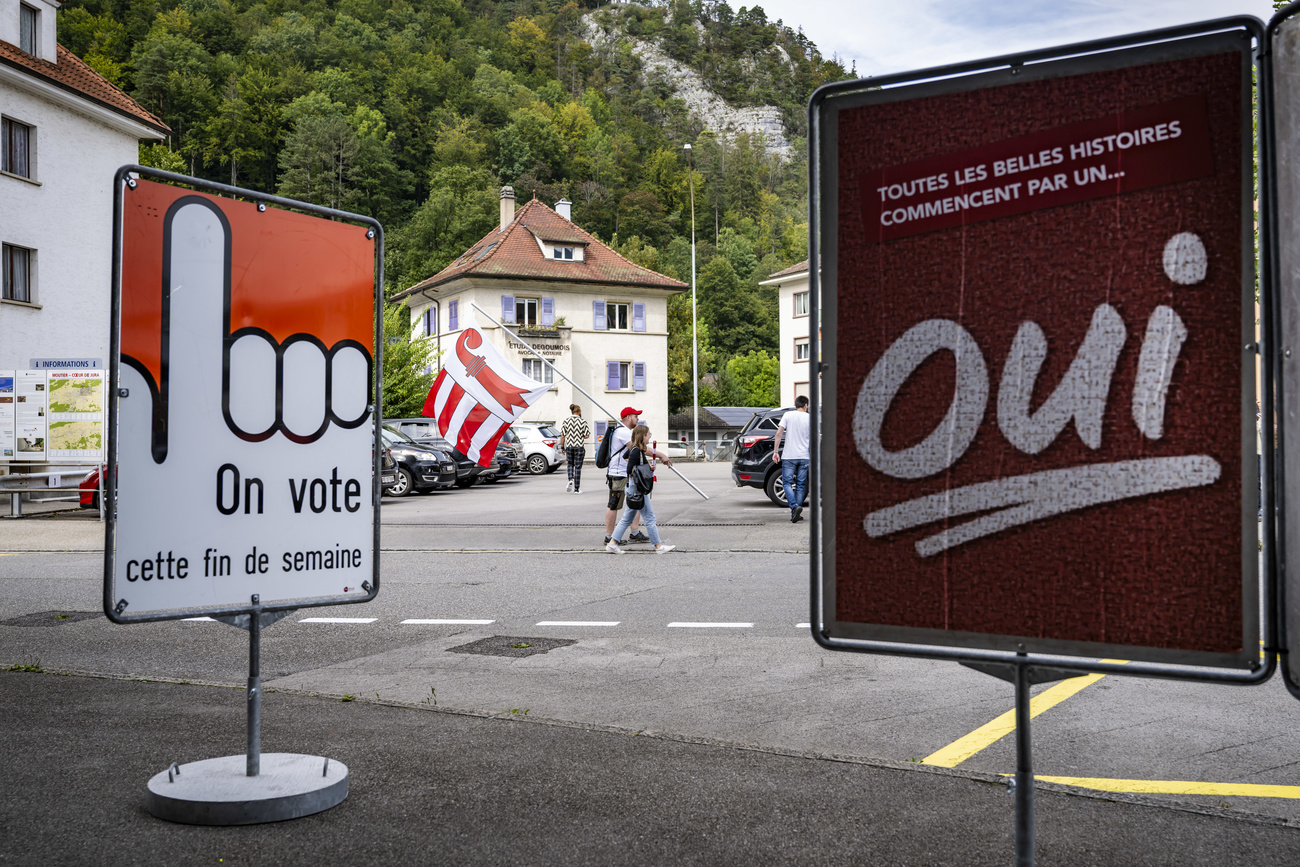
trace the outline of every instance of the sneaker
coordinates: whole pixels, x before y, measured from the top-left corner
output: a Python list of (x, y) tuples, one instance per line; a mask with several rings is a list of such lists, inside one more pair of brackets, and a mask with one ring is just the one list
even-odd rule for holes
[(573, 492), (575, 494), (579, 494), (581, 493), (580, 489), (574, 489)]
[[(604, 535), (604, 541), (607, 545), (613, 538), (611, 535)], [(616, 545), (617, 544), (621, 545), (626, 543), (624, 542), (620, 542), (616, 541)]]
[(665, 544), (661, 544), (654, 547), (654, 554), (664, 554), (675, 549), (676, 545)]
[(611, 553), (622, 555), (624, 553), (621, 548), (617, 540), (611, 539), (605, 544), (605, 550)]
[(629, 542), (645, 543), (650, 541), (648, 536), (644, 532), (638, 531), (631, 534), (628, 538)]
[(567, 492), (574, 492), (574, 484), (571, 479), (568, 481)]
[(793, 510), (791, 519), (792, 523), (796, 523), (802, 521), (802, 507), (798, 507)]

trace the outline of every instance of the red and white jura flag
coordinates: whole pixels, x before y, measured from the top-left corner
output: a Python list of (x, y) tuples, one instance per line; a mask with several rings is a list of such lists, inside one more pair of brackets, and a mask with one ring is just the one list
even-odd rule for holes
[(525, 410), (549, 389), (549, 385), (537, 382), (514, 368), (484, 337), (478, 326), (470, 321), (458, 338), (450, 358), (444, 360), (443, 366), (424, 404), (422, 415), (436, 419), (440, 433), (471, 459), (486, 467), (492, 466), (496, 448), (507, 427), (521, 416)]

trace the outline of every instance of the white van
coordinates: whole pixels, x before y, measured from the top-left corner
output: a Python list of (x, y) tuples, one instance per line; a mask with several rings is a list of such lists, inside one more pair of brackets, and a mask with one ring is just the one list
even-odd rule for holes
[(559, 447), (560, 432), (547, 423), (535, 422), (515, 422), (503, 438), (503, 442), (511, 443), (523, 455), (528, 471), (533, 474), (553, 473), (565, 459)]

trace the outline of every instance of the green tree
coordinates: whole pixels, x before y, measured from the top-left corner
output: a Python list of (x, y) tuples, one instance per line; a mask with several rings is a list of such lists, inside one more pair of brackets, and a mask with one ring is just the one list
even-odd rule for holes
[[(681, 412), (691, 407), (694, 396), (692, 385), (693, 358), (694, 354), (690, 292), (686, 291), (670, 297), (668, 303), (668, 401), (671, 412)], [(697, 318), (695, 335), (698, 343), (698, 371), (702, 376), (715, 367), (716, 356), (711, 342), (708, 323)], [(700, 387), (701, 406), (718, 404), (705, 402), (706, 392)]]
[(765, 351), (750, 351), (747, 355), (733, 357), (726, 365), (726, 371), (745, 393), (746, 399), (743, 405), (759, 407), (770, 407), (778, 405), (780, 380), (780, 360)]
[(717, 256), (698, 272), (698, 295), (700, 314), (709, 324), (713, 344), (720, 353), (727, 358), (757, 350), (777, 351), (777, 324), (754, 292), (742, 284), (726, 256)]
[(385, 305), (383, 318), (382, 401), (380, 412), (382, 418), (401, 418), (418, 416), (434, 380), (432, 367), (438, 357), (432, 339), (413, 335), (409, 308), (403, 305)]

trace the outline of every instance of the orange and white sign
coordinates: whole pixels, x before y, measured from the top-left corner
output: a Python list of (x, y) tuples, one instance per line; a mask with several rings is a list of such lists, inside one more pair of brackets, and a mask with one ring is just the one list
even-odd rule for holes
[(127, 602), (123, 615), (246, 606), (255, 593), (263, 603), (368, 595), (361, 585), (374, 579), (374, 362), (376, 242), (366, 227), (224, 198), (141, 179), (122, 191), (120, 330), (120, 372), (112, 398), (116, 408), (117, 503), (112, 534), (112, 599)]

